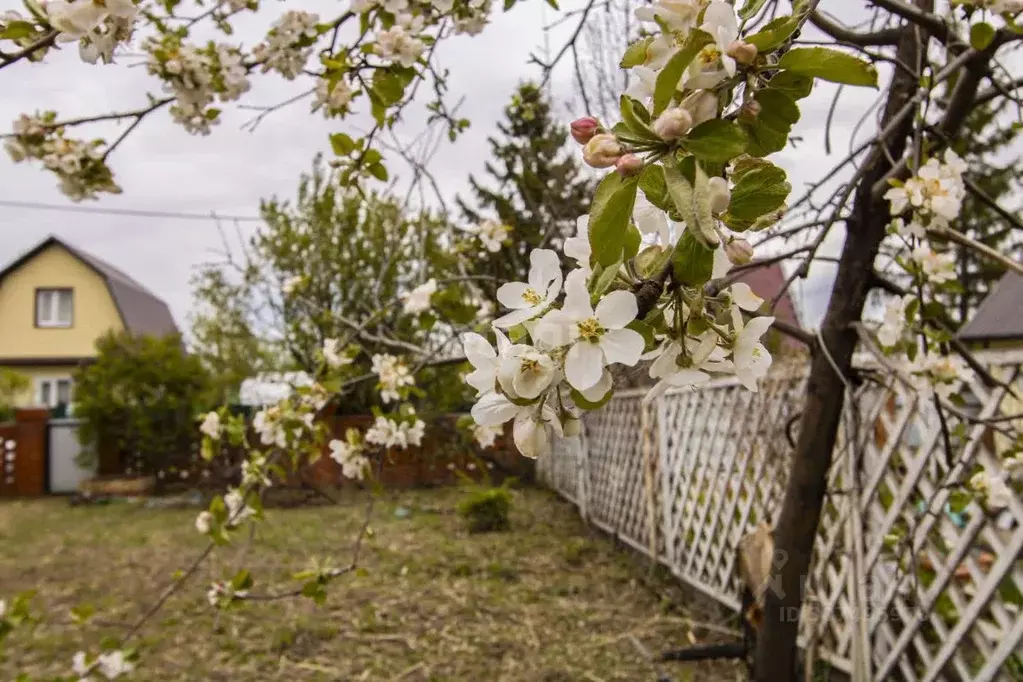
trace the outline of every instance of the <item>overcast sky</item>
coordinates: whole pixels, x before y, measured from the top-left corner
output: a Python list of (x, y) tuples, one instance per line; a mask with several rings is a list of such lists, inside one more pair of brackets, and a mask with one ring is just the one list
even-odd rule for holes
[[(253, 133), (240, 128), (254, 113), (226, 105), (222, 122), (209, 137), (189, 136), (162, 111), (147, 119), (117, 150), (111, 161), (124, 194), (82, 204), (93, 207), (256, 216), (260, 197), (292, 195), (299, 174), (309, 168), (313, 155), (327, 148), (328, 133), (368, 129), (367, 117), (357, 115), (341, 123), (310, 114), (307, 100), (271, 114)], [(0, 207), (0, 262), (6, 263), (47, 236), (54, 233), (120, 267), (168, 301), (180, 326), (185, 327), (191, 302), (189, 279), (197, 264), (213, 259), (221, 241), (214, 222), (163, 218), (144, 218)], [(433, 162), (433, 170), (446, 195), (464, 191), (468, 173), (480, 173), (487, 154), (486, 139), (519, 81), (538, 75), (538, 67), (527, 64), (530, 52), (543, 50), (543, 25), (556, 17), (540, 0), (528, 0), (506, 14), (497, 14), (482, 36), (453, 38), (437, 51), (442, 65), (450, 69), (450, 102), (466, 97), (460, 114), (472, 120), (472, 129), (454, 144), (444, 143)], [(55, 108), (64, 118), (144, 105), (146, 91), (156, 92), (159, 86), (131, 56), (122, 57), (114, 67), (82, 64), (73, 48), (49, 54), (43, 65), (20, 64), (0, 71), (0, 130), (21, 113)], [(803, 118), (797, 131), (804, 141), (772, 158), (790, 174), (795, 193), (825, 173), (833, 161), (823, 154), (823, 123), (830, 101), (826, 84), (802, 105)], [(0, 153), (0, 199), (75, 206), (58, 192), (54, 176), (29, 163), (15, 164)], [(846, 96), (836, 113), (831, 137), (839, 154), (846, 148), (851, 131), (874, 95), (866, 91)], [(267, 105), (283, 101), (308, 86), (271, 75), (256, 75), (244, 104)], [(231, 40), (252, 47), (283, 8), (283, 3), (267, 3), (268, 9), (240, 24)], [(815, 278), (800, 289), (810, 323), (814, 323), (826, 303), (829, 278)], [(568, 69), (560, 71), (551, 82), (554, 95), (564, 106), (574, 98)], [(423, 117), (412, 110), (397, 135), (408, 140), (423, 130)], [(337, 12), (338, 3), (288, 1), (287, 9), (302, 7), (328, 16)], [(575, 23), (566, 22), (550, 36), (554, 49)], [(117, 127), (79, 129), (81, 134), (116, 136)], [(20, 5), (12, 0), (0, 0), (0, 11)], [(869, 123), (860, 133), (860, 140), (874, 128)]]

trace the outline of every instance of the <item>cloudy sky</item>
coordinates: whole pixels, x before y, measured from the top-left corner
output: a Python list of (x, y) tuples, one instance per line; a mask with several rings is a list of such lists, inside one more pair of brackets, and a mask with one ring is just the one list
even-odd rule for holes
[[(222, 122), (209, 137), (189, 136), (162, 111), (149, 118), (117, 149), (112, 164), (125, 193), (84, 204), (89, 207), (256, 217), (260, 197), (292, 195), (299, 174), (308, 169), (313, 156), (326, 148), (330, 132), (368, 129), (367, 117), (355, 116), (341, 123), (310, 114), (307, 99), (269, 115), (252, 133), (240, 128), (254, 113), (226, 106)], [(7, 262), (53, 233), (119, 266), (167, 300), (181, 326), (186, 326), (191, 301), (189, 279), (198, 264), (216, 259), (221, 240), (214, 221), (98, 214), (13, 207), (2, 202), (31, 202), (75, 207), (57, 191), (55, 178), (31, 163), (14, 164), (0, 153), (0, 262)], [(464, 191), (467, 174), (481, 172), (488, 151), (485, 139), (519, 81), (538, 75), (538, 66), (528, 64), (530, 53), (544, 50), (543, 26), (557, 17), (541, 0), (529, 0), (496, 18), (480, 37), (455, 37), (437, 51), (442, 65), (450, 70), (450, 102), (466, 97), (459, 114), (472, 120), (471, 130), (454, 144), (445, 143), (433, 160), (433, 170), (446, 195)], [(90, 66), (79, 61), (75, 48), (51, 53), (43, 65), (22, 63), (0, 71), (0, 131), (21, 112), (54, 109), (64, 118), (138, 107), (159, 87), (134, 57), (124, 55), (115, 66)], [(824, 174), (834, 160), (824, 156), (823, 124), (830, 102), (828, 87), (821, 87), (803, 106), (799, 145), (774, 156), (775, 162), (788, 170), (796, 195), (803, 186)], [(832, 137), (838, 155), (846, 148), (851, 132), (874, 96), (865, 92), (845, 97), (835, 113)], [(271, 75), (256, 76), (245, 104), (271, 106), (303, 91), (308, 86)], [(266, 3), (268, 9), (239, 23), (231, 40), (252, 47), (283, 8), (281, 3)], [(829, 280), (823, 268), (799, 289), (809, 321), (815, 321), (826, 302)], [(551, 88), (568, 116), (574, 97), (568, 68), (556, 73)], [(408, 141), (423, 131), (422, 107), (410, 112), (396, 134)], [(287, 7), (318, 11), (325, 17), (337, 14), (338, 3), (288, 1)], [(554, 50), (575, 24), (570, 20), (549, 33)], [(117, 126), (97, 126), (78, 134), (117, 136)], [(13, 0), (0, 0), (0, 11), (19, 5)], [(874, 128), (869, 122), (859, 133), (860, 140)], [(241, 223), (243, 231), (253, 229), (255, 223)]]

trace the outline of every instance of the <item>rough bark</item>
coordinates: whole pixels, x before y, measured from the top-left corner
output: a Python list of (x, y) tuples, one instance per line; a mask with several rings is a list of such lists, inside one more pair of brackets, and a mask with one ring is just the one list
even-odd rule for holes
[[(844, 400), (844, 383), (823, 351), (814, 353), (797, 444), (792, 456), (785, 498), (775, 526), (776, 557), (774, 579), (765, 599), (764, 624), (759, 637), (753, 677), (759, 682), (787, 682), (797, 679), (797, 637), (806, 579), (826, 491), (827, 480)], [(904, 154), (915, 117), (907, 116), (881, 144), (887, 145), (888, 155), (876, 148), (866, 162), (865, 172), (857, 185), (832, 297), (821, 328), (821, 338), (838, 368), (848, 377), (857, 336), (849, 325), (861, 318), (866, 297), (872, 283), (873, 265), (889, 219), (887, 202), (872, 193), (872, 188), (891, 168), (890, 158), (898, 159)], [(884, 129), (918, 89), (915, 78), (898, 69), (890, 87), (880, 129)], [(928, 40), (912, 23), (902, 25), (897, 57), (903, 64), (916, 65), (919, 50)], [(933, 9), (933, 0), (915, 0), (915, 6), (928, 12)]]

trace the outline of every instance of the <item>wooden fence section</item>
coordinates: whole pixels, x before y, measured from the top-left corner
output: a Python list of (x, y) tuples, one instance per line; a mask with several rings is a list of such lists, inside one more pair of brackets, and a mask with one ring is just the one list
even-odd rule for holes
[[(890, 385), (864, 384), (847, 402), (811, 571), (808, 579), (800, 642), (818, 657), (861, 680), (956, 681), (1023, 680), (1023, 503), (1016, 498), (1002, 513), (993, 516), (974, 501), (961, 510), (951, 493), (980, 466), (997, 473), (1012, 442), (997, 430), (1007, 416), (1023, 414), (1023, 404), (1003, 387), (986, 387), (978, 381), (963, 387), (965, 406), (944, 414), (945, 429), (932, 402), (894, 380)], [(644, 407), (641, 393), (625, 392), (586, 418), (583, 439), (558, 441), (553, 455), (538, 461), (537, 476), (576, 504), (586, 519), (668, 567), (679, 578), (728, 606), (739, 609), (735, 564), (738, 541), (761, 521), (772, 522), (780, 506), (805, 389), (805, 376), (798, 373), (768, 377), (755, 395), (732, 381), (713, 382), (697, 391), (673, 392)], [(1023, 396), (1018, 356), (988, 357), (993, 372)]]
[(49, 414), (48, 410), (34, 409), (18, 409), (15, 422), (0, 425), (0, 497), (31, 496), (41, 495), (46, 491), (47, 457), (47, 425)]

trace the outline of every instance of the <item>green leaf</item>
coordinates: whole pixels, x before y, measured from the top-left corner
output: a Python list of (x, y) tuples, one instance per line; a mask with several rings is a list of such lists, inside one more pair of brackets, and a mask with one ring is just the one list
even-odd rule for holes
[(754, 156), (764, 156), (783, 149), (787, 143), (792, 127), (800, 118), (800, 112), (794, 100), (782, 91), (769, 88), (756, 92), (755, 99), (762, 107), (754, 122), (742, 124), (749, 136), (748, 153)]
[(642, 241), (642, 236), (638, 229), (634, 224), (630, 224), (628, 230), (624, 250), (623, 257), (626, 261), (633, 258), (638, 254)]
[(666, 108), (671, 101), (676, 91), (680, 79), (689, 65), (703, 47), (713, 42), (713, 38), (707, 33), (696, 28), (690, 33), (682, 47), (672, 56), (656, 78), (655, 86), (653, 115), (657, 116)]
[(990, 45), (996, 34), (996, 30), (990, 25), (984, 22), (971, 25), (970, 32), (970, 45), (975, 49), (979, 51), (983, 51)]
[(641, 174), (639, 180), (639, 186), (648, 201), (660, 209), (667, 211), (670, 205), (670, 198), (668, 197), (663, 168), (660, 164), (651, 164), (646, 167)]
[(588, 410), (593, 410), (601, 408), (609, 402), (614, 392), (613, 385), (609, 392), (599, 400), (594, 402), (587, 399), (577, 390), (573, 388), (571, 394), (573, 401), (580, 408)]
[(620, 63), (621, 68), (626, 69), (641, 65), (645, 63), (647, 58), (647, 50), (649, 46), (654, 40), (654, 36), (648, 36), (631, 44), (627, 49)]
[(606, 268), (601, 268), (599, 264), (593, 274), (597, 274), (596, 281), (591, 296), (591, 303), (595, 303), (595, 301), (600, 299), (608, 290), (616, 278), (623, 261), (620, 260)]
[(0, 39), (11, 40), (17, 40), (29, 37), (35, 34), (35, 27), (31, 22), (15, 20), (4, 25), (3, 30), (0, 30)]
[(706, 246), (693, 235), (691, 230), (686, 229), (679, 239), (674, 251), (673, 262), (673, 271), (675, 280), (684, 285), (692, 287), (698, 287), (710, 281), (713, 269), (714, 250)]
[(349, 156), (355, 149), (355, 144), (351, 137), (344, 133), (335, 133), (330, 135), (330, 140), (331, 146), (335, 154), (339, 156)]
[(771, 52), (781, 46), (795, 31), (799, 25), (799, 18), (795, 16), (783, 16), (775, 19), (764, 26), (759, 32), (745, 38), (746, 41), (757, 47), (758, 53), (763, 54)]
[(95, 608), (90, 604), (84, 603), (75, 606), (71, 608), (70, 613), (74, 621), (79, 624), (85, 623), (95, 614)]
[(235, 591), (244, 591), (250, 589), (254, 583), (250, 573), (247, 569), (241, 569), (231, 580), (231, 584)]
[(638, 272), (642, 277), (647, 278), (653, 277), (656, 273), (660, 272), (671, 256), (670, 250), (657, 245), (651, 245), (644, 249), (636, 256), (635, 265)]
[(606, 267), (621, 259), (627, 238), (630, 219), (633, 211), (638, 183), (638, 176), (624, 178), (616, 172), (610, 172), (598, 185), (591, 207), (589, 223), (589, 238), (592, 250), (597, 262)]
[(787, 182), (785, 171), (771, 163), (761, 159), (750, 159), (737, 166), (737, 171), (732, 176), (734, 184), (728, 209), (722, 218), (730, 228), (739, 230), (748, 228), (760, 217), (777, 209), (784, 204), (791, 190), (791, 185)]
[(382, 182), (386, 182), (389, 176), (386, 167), (379, 163), (374, 163), (368, 167), (368, 170), (371, 175)]
[(748, 19), (754, 15), (766, 4), (767, 0), (748, 0), (739, 11), (740, 18), (744, 20)]
[(622, 94), (620, 101), (620, 107), (621, 115), (627, 129), (627, 133), (636, 137), (652, 141), (660, 142), (660, 139), (641, 118), (644, 116), (648, 117), (647, 113), (641, 104)]
[(803, 99), (811, 94), (813, 85), (813, 78), (789, 71), (783, 71), (775, 74), (769, 82), (768, 89), (780, 92), (795, 100)]
[(720, 119), (711, 119), (700, 124), (691, 130), (687, 137), (682, 140), (683, 147), (701, 160), (719, 163), (724, 163), (743, 153), (748, 143), (748, 136), (744, 129), (737, 124)]
[(546, 0), (547, 4), (556, 11), (560, 9), (557, 0)]
[(377, 70), (374, 74), (372, 81), (372, 89), (376, 94), (384, 106), (391, 106), (399, 102), (404, 94), (404, 86), (403, 81), (400, 77), (385, 70)]
[(792, 49), (783, 55), (776, 66), (780, 69), (833, 82), (857, 86), (877, 87), (878, 77), (876, 69), (869, 63), (846, 53), (824, 47), (806, 47)]
[(716, 245), (719, 240), (716, 234), (714, 219), (710, 211), (708, 185), (708, 178), (700, 166), (692, 161), (690, 156), (686, 174), (678, 167), (665, 164), (664, 173), (669, 195), (686, 225), (687, 230), (697, 236), (706, 243)]
[(651, 350), (656, 346), (657, 342), (655, 336), (655, 331), (652, 326), (640, 320), (634, 320), (625, 326), (627, 328), (637, 332), (643, 337), (645, 350)]

